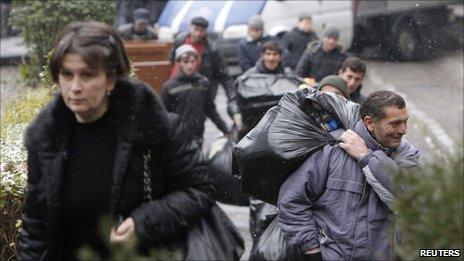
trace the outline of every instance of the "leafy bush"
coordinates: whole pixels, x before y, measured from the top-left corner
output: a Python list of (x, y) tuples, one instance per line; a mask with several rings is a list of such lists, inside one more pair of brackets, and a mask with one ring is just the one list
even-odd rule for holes
[(23, 136), (26, 126), (35, 116), (41, 107), (50, 100), (51, 94), (50, 90), (42, 88), (37, 89), (26, 89), (6, 106), (5, 115), (2, 115), (1, 125), (0, 166), (0, 260), (14, 260), (16, 249), (16, 242), (18, 234), (18, 230), (21, 224), (19, 219), (24, 197), (27, 180), (27, 156), (26, 151), (23, 145)]
[(11, 18), (11, 23), (14, 28), (20, 31), (26, 45), (32, 48), (32, 52), (29, 55), (29, 60), (27, 64), (21, 66), (20, 71), (23, 79), (27, 85), (34, 86), (38, 85), (40, 81), (39, 75), (42, 69), (46, 64), (46, 57), (52, 48), (57, 34), (61, 28), (71, 22), (77, 21), (92, 20), (101, 21), (109, 24), (113, 23), (116, 11), (115, 6), (115, 1), (68, 0), (50, 0), (46, 1), (15, 1), (13, 11)]
[(463, 187), (463, 158), (462, 153), (448, 163), (428, 165), (416, 171), (405, 171), (401, 173), (395, 181), (408, 189), (398, 197), (397, 206), (399, 212), (398, 225), (400, 230), (401, 242), (398, 247), (398, 254), (401, 259), (410, 260), (419, 258), (419, 249), (460, 249), (461, 255), (463, 255), (464, 245), (463, 216), (463, 200), (464, 196)]

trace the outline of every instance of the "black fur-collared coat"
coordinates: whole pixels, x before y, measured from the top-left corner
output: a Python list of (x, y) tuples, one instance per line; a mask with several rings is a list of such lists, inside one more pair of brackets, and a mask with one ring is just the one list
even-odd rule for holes
[[(120, 80), (110, 97), (109, 116), (116, 127), (117, 138), (109, 212), (112, 216), (121, 215), (125, 218), (130, 217), (134, 218), (136, 235), (147, 244), (153, 245), (175, 241), (213, 205), (215, 190), (199, 147), (182, 127), (166, 112), (161, 101), (147, 85), (133, 80)], [(25, 143), (28, 153), (28, 191), (23, 211), (18, 247), (18, 260), (62, 260), (62, 240), (60, 236), (64, 225), (60, 212), (63, 200), (64, 167), (68, 157), (69, 137), (74, 123), (73, 114), (66, 106), (58, 94), (39, 114), (26, 132)], [(152, 151), (151, 171), (152, 201), (144, 202), (143, 175), (143, 155), (148, 149)]]

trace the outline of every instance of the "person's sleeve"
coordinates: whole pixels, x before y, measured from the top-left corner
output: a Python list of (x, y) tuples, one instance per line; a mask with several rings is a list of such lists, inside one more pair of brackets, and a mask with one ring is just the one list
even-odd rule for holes
[(157, 243), (168, 242), (176, 239), (203, 216), (211, 207), (215, 201), (215, 188), (209, 170), (199, 146), (188, 133), (187, 129), (179, 120), (171, 124), (172, 135), (162, 148), (152, 149), (154, 166), (153, 169), (158, 169), (163, 174), (165, 186), (167, 186), (169, 192), (163, 196), (146, 203), (132, 212), (131, 216), (134, 220), (136, 233), (142, 240)]
[(401, 149), (395, 157), (391, 158), (382, 150), (371, 151), (362, 159), (358, 162), (366, 178), (367, 183), (371, 185), (372, 188), (383, 202), (388, 206), (390, 210), (394, 211), (394, 205), (398, 191), (402, 189), (398, 187), (394, 188), (393, 181), (394, 177), (400, 168), (401, 169), (414, 168), (419, 166), (419, 160), (420, 152), (404, 139)]
[(281, 187), (278, 200), (279, 216), (278, 214), (279, 225), (286, 235), (289, 241), (290, 245), (298, 247), (302, 252), (306, 252), (311, 249), (315, 248), (319, 246), (318, 231), (313, 215), (312, 207), (315, 200), (321, 196), (325, 189), (328, 172), (328, 167), (329, 157), (325, 150), (320, 150), (308, 158), (301, 167), (286, 180)]
[(26, 200), (22, 210), (22, 225), (19, 231), (17, 250), (17, 260), (42, 260), (46, 254), (46, 240), (45, 238), (46, 232), (44, 212), (45, 206), (45, 192), (43, 188), (45, 179), (41, 177), (38, 163), (37, 154), (32, 152), (28, 152), (28, 180)]
[(242, 43), (238, 43), (240, 44), (237, 47), (237, 55), (239, 63), (240, 69), (241, 67), (242, 72), (245, 72), (254, 66), (251, 61), (249, 57), (247, 56)]
[(165, 85), (163, 85), (162, 90), (161, 97), (163, 104), (167, 111), (173, 111), (172, 108), (173, 107), (172, 102), (170, 98), (169, 91), (169, 87)]
[(207, 96), (207, 101), (205, 104), (205, 110), (206, 114), (212, 121), (217, 127), (220, 131), (221, 130), (224, 134), (229, 133), (230, 129), (229, 128), (218, 112), (215, 104), (209, 91), (213, 89), (209, 86), (206, 88), (209, 90)]
[(281, 42), (283, 49), (285, 49), (289, 51), (289, 53), (292, 45), (291, 40), (291, 32), (286, 32), (282, 38)]
[(233, 94), (233, 90), (229, 75), (228, 76), (228, 71), (223, 58), (221, 54), (216, 50), (214, 50), (212, 54), (213, 58), (213, 66), (215, 74), (216, 77), (223, 87), (226, 93), (229, 102)]
[(238, 79), (236, 79), (232, 85), (231, 83), (231, 88), (232, 88), (231, 92), (231, 96), (228, 102), (227, 110), (230, 117), (233, 117), (233, 115), (240, 113), (240, 110), (238, 105), (237, 96)]
[(303, 54), (296, 67), (295, 72), (297, 75), (304, 78), (310, 76), (311, 66), (311, 56), (308, 51), (305, 51)]

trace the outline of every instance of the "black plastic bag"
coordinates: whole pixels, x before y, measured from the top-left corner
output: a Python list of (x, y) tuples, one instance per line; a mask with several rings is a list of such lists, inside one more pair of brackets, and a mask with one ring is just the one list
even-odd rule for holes
[(185, 252), (184, 260), (239, 260), (244, 251), (244, 241), (237, 229), (228, 217), (216, 203), (208, 213), (208, 214), (202, 217), (200, 221), (191, 228), (188, 233), (185, 246)]
[(353, 127), (359, 118), (358, 111), (359, 105), (348, 101), (331, 93), (320, 92), (313, 90), (301, 89), (284, 94), (278, 105), (270, 109), (261, 120), (234, 148), (234, 164), (238, 166), (242, 190), (246, 194), (276, 206), (278, 197), (280, 186), (291, 173), (296, 170), (307, 157), (327, 144), (333, 144), (337, 141), (325, 130), (320, 126), (312, 115), (317, 107), (334, 116), (345, 129)]
[(306, 256), (300, 251), (296, 247), (292, 247), (289, 245), (284, 233), (279, 226), (277, 216), (271, 223), (261, 236), (256, 246), (250, 254), (249, 260), (257, 261), (266, 260), (304, 260), (309, 258)]
[[(264, 232), (273, 220), (278, 214), (278, 209), (273, 205), (268, 204), (262, 201), (255, 199), (250, 199), (250, 232), (254, 243), (259, 240), (259, 239)], [(256, 244), (253, 244), (254, 248)]]
[(292, 74), (262, 74), (256, 73), (254, 74), (244, 75), (238, 78), (237, 95), (237, 99), (243, 119), (243, 121), (247, 126), (254, 127), (264, 115), (268, 109), (278, 104), (281, 97), (287, 92), (296, 89), (298, 84), (302, 82), (302, 79)]
[(218, 201), (227, 204), (246, 206), (249, 204), (249, 197), (241, 192), (240, 183), (238, 177), (232, 175), (232, 154), (234, 143), (234, 136), (232, 133), (229, 138), (223, 137), (216, 139), (211, 145), (208, 153), (208, 157), (210, 164), (210, 169), (215, 181)]

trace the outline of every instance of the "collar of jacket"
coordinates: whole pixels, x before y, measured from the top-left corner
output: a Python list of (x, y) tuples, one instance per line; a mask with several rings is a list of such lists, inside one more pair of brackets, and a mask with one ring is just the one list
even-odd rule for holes
[[(168, 120), (167, 113), (159, 99), (147, 84), (135, 80), (127, 79), (120, 79), (110, 97), (110, 104), (108, 112), (111, 121), (115, 123), (117, 127), (117, 136), (119, 141), (125, 141), (134, 145), (145, 146), (155, 146), (161, 142), (168, 134), (167, 128), (168, 124)], [(51, 151), (57, 151), (74, 126), (74, 115), (65, 104), (60, 94), (57, 94), (47, 106), (40, 112), (36, 118), (29, 126), (26, 131), (25, 140), (25, 144), (28, 149)]]
[(362, 83), (354, 92), (350, 94), (350, 97), (355, 97), (361, 95), (361, 93), (360, 93), (363, 86)]
[(381, 145), (371, 134), (367, 129), (364, 124), (362, 120), (359, 120), (356, 124), (354, 128), (354, 130), (357, 134), (361, 136), (365, 142), (367, 147), (372, 150), (374, 151), (376, 150), (380, 150), (384, 151), (387, 155), (391, 155), (397, 149), (393, 148), (388, 148)]
[(246, 42), (253, 43), (262, 42), (260, 43), (270, 40), (270, 36), (266, 34), (263, 33), (259, 39), (255, 40), (248, 35), (247, 35), (245, 39), (246, 39)]
[(298, 32), (305, 35), (309, 35), (313, 34), (313, 31), (312, 30), (308, 32), (303, 31), (298, 28), (299, 27), (295, 27), (294, 26), (293, 31)]
[[(111, 190), (110, 213), (116, 213), (116, 208), (122, 184), (123, 173), (126, 169), (130, 154), (134, 145), (143, 150), (149, 148), (163, 148), (168, 140), (169, 135), (172, 135), (171, 126), (168, 115), (159, 99), (147, 84), (135, 80), (123, 79), (118, 81), (117, 85), (110, 97), (110, 104), (108, 112), (109, 120), (116, 124), (117, 140), (113, 178), (113, 184)], [(26, 131), (25, 140), (25, 145), (29, 151), (36, 151), (40, 160), (40, 169), (45, 175), (47, 187), (47, 200), (51, 218), (61, 203), (64, 162), (67, 158), (67, 141), (75, 123), (74, 115), (65, 105), (61, 97), (58, 93), (53, 99), (38, 115)]]
[(271, 71), (266, 68), (265, 67), (263, 62), (262, 59), (259, 59), (255, 66), (256, 66), (257, 71), (258, 73), (269, 74), (282, 74), (284, 73), (284, 69), (282, 65), (282, 62), (280, 62), (278, 66), (275, 70)]
[(201, 77), (201, 75), (197, 72), (195, 72), (191, 75), (187, 75), (181, 70), (179, 70), (179, 72), (177, 76), (176, 77), (177, 80), (183, 82), (189, 82), (198, 81)]

